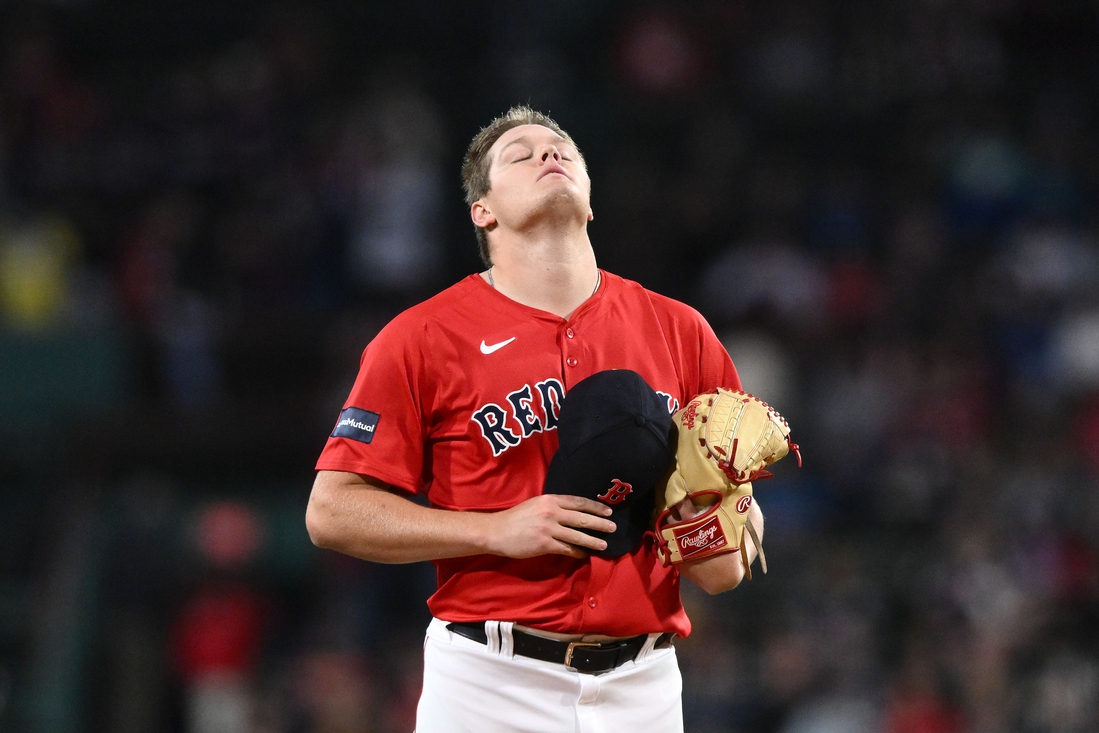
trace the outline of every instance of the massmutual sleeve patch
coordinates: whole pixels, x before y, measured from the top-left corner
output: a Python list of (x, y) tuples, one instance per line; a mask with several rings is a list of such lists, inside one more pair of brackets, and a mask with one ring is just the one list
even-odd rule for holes
[(354, 407), (347, 407), (341, 412), (335, 428), (330, 437), (335, 438), (342, 437), (369, 444), (372, 440), (381, 414)]

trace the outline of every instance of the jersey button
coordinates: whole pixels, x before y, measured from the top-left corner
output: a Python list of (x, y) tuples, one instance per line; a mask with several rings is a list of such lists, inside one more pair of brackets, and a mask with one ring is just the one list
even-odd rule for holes
[(597, 604), (596, 598), (592, 597), (588, 599), (588, 604), (591, 608), (595, 608)]
[(566, 332), (566, 336), (570, 339), (572, 339), (575, 337), (575, 333), (572, 328), (567, 328), (565, 334)]
[(577, 366), (578, 362), (576, 358), (574, 357), (568, 357), (566, 360), (566, 364), (571, 367), (573, 367)]

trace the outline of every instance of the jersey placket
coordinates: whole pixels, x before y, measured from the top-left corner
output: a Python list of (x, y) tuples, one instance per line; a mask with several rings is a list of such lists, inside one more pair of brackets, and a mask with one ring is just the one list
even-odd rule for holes
[(610, 561), (595, 557), (591, 557), (590, 562), (590, 573), (583, 597), (582, 628), (598, 628), (603, 625), (598, 621), (607, 617), (608, 610), (605, 606), (603, 592), (610, 580), (612, 565)]
[(601, 310), (608, 284), (602, 279), (601, 284), (594, 295), (576, 309), (567, 321), (562, 322), (558, 329), (557, 341), (561, 352), (561, 366), (566, 392), (572, 385), (595, 372), (595, 361), (600, 361), (596, 355), (588, 351), (587, 342), (583, 338), (584, 331), (591, 324), (593, 315)]
[(559, 329), (558, 338), (558, 343), (561, 351), (563, 380), (567, 390), (574, 382), (579, 381), (578, 372), (580, 361), (578, 355), (581, 351), (579, 342), (577, 340), (575, 329), (567, 322)]
[[(561, 350), (563, 381), (567, 391), (576, 383), (593, 373), (592, 364), (588, 364), (581, 336), (583, 325), (578, 325), (575, 313), (574, 318), (562, 324), (558, 332), (558, 343)], [(588, 619), (602, 615), (607, 610), (600, 608), (602, 592), (606, 587), (610, 579), (611, 564), (593, 557), (589, 565), (590, 573), (581, 596), (581, 628), (589, 627)]]

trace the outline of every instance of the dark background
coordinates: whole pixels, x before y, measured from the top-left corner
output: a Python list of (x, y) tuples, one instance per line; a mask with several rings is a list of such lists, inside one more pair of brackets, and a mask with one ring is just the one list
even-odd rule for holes
[(1099, 728), (1099, 254), (1097, 239), (1099, 20), (1095, 3), (1025, 0), (607, 2), (211, 3), (0, 2), (0, 731), (411, 731), (431, 567), (370, 565), (312, 548), (302, 523), (315, 461), (353, 378), (362, 347), (398, 311), (480, 268), (457, 173), (466, 144), (482, 125), (517, 102), (551, 113), (581, 144), (594, 182), (592, 240), (601, 266), (698, 307), (725, 341), (749, 389), (776, 405), (793, 425), (806, 467), (785, 460), (756, 491), (766, 515), (770, 574), (714, 599), (684, 590), (696, 633), (679, 643), (689, 732), (885, 733), (1084, 732)]

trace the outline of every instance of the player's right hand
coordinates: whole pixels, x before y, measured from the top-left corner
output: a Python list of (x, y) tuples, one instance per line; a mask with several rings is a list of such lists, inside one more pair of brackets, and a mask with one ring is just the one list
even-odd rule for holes
[(509, 509), (491, 514), (489, 546), (491, 553), (513, 558), (524, 558), (547, 554), (560, 554), (578, 558), (586, 558), (589, 552), (605, 549), (606, 541), (581, 532), (578, 528), (607, 532), (615, 531), (615, 523), (605, 518), (611, 514), (611, 508), (597, 501), (577, 496), (549, 494), (531, 498)]

